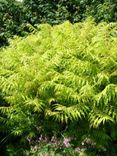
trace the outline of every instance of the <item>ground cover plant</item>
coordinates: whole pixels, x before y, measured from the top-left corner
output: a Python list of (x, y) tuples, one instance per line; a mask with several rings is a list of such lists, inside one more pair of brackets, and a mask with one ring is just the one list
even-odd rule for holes
[[(78, 149), (78, 155), (81, 151), (79, 149), (84, 149), (83, 152), (88, 153), (90, 150), (90, 155), (95, 155), (100, 152), (105, 153), (108, 155), (116, 155), (117, 130), (116, 132), (117, 124), (117, 23), (104, 23), (96, 24), (93, 19), (88, 18), (85, 22), (73, 24), (67, 21), (60, 25), (51, 26), (48, 24), (43, 24), (38, 26), (38, 31), (24, 39), (18, 38), (12, 41), (11, 45), (5, 49), (1, 49), (0, 62), (0, 86), (1, 96), (3, 97), (3, 101), (0, 105), (0, 131), (5, 133), (12, 139), (16, 136), (18, 136), (22, 142), (31, 142), (32, 138), (39, 138), (42, 136), (47, 136), (47, 144), (55, 136), (61, 140), (63, 140), (63, 147), (71, 147), (74, 149)], [(114, 146), (110, 150), (110, 144)]]

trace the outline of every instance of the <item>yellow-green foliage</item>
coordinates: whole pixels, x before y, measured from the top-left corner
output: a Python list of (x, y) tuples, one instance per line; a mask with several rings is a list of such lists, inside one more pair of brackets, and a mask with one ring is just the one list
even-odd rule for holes
[(14, 40), (10, 47), (1, 51), (0, 62), (0, 89), (4, 98), (8, 104), (5, 106), (1, 103), (0, 109), (2, 116), (0, 120), (4, 120), (2, 117), (7, 117), (6, 125), (11, 128), (13, 133), (19, 134), (27, 130), (28, 132), (31, 126), (36, 126), (40, 123), (41, 124), (42, 119), (50, 118), (62, 122), (74, 121), (85, 118), (89, 121), (91, 127), (98, 127), (106, 122), (117, 122), (117, 30), (117, 23), (101, 23), (97, 25), (92, 20), (88, 19), (82, 23), (77, 23), (73, 25), (67, 21), (61, 25), (51, 26), (47, 24), (38, 25), (38, 33), (30, 35), (26, 38), (22, 39), (19, 38)]

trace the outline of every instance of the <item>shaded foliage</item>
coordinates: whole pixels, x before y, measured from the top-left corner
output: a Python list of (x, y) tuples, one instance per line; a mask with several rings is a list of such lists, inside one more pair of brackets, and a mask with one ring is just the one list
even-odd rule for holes
[(73, 23), (76, 22), (83, 20), (88, 16), (92, 16), (95, 18), (96, 22), (104, 21), (109, 22), (116, 21), (117, 19), (117, 13), (116, 0), (98, 0), (100, 1), (94, 0), (25, 0), (23, 1), (25, 8), (26, 6), (27, 11), (26, 15), (28, 20), (30, 20), (31, 23), (47, 22), (51, 24), (61, 23), (62, 22), (66, 20), (68, 20)]
[(24, 7), (22, 3), (15, 0), (0, 0), (0, 47), (5, 45), (9, 45), (9, 38), (13, 37), (14, 35), (25, 36), (30, 32), (31, 32), (30, 27), (29, 22), (25, 20), (25, 14)]

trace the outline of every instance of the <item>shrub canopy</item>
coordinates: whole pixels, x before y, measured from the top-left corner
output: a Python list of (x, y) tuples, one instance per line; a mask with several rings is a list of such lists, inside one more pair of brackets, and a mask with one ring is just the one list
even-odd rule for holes
[(67, 21), (61, 25), (51, 26), (47, 24), (38, 25), (38, 33), (30, 35), (24, 39), (15, 39), (7, 49), (2, 50), (0, 58), (0, 88), (2, 95), (8, 104), (1, 104), (0, 108), (1, 122), (5, 122), (8, 131), (10, 131), (15, 134), (29, 133), (35, 129), (41, 129), (45, 121), (49, 119), (49, 123), (52, 120), (63, 123), (67, 123), (86, 119), (91, 127), (98, 127), (107, 123), (117, 123), (117, 48), (117, 34), (116, 32), (117, 24), (113, 23), (105, 24), (107, 23), (101, 23), (97, 25), (92, 20), (88, 19), (82, 23), (77, 23), (73, 25)]
[(87, 16), (92, 16), (95, 18), (96, 22), (104, 21), (109, 22), (115, 21), (117, 20), (116, 7), (116, 0), (74, 0), (23, 0), (23, 3), (27, 11), (26, 14), (27, 19), (32, 23), (49, 22), (47, 23), (53, 24), (60, 23), (66, 20), (68, 20), (73, 23), (76, 22), (86, 19)]

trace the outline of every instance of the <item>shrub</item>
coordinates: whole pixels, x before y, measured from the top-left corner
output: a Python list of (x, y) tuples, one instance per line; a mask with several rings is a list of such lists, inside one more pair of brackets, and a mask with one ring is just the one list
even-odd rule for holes
[(8, 44), (8, 38), (15, 34), (17, 34), (19, 28), (18, 28), (22, 21), (20, 20), (23, 18), (22, 15), (22, 7), (21, 3), (18, 2), (14, 0), (0, 0), (0, 9), (1, 7), (0, 12), (0, 46), (3, 46), (4, 44)]
[[(89, 19), (82, 23), (77, 23), (73, 25), (67, 21), (61, 25), (51, 26), (47, 24), (38, 25), (38, 33), (30, 35), (24, 39), (18, 38), (14, 40), (8, 48), (0, 50), (2, 51), (0, 58), (0, 89), (6, 103), (1, 104), (0, 109), (0, 121), (3, 126), (1, 131), (6, 131), (12, 135), (17, 135), (29, 138), (41, 134), (45, 134), (49, 136), (56, 135), (60, 136), (62, 132), (63, 134), (77, 138), (87, 146), (93, 146), (93, 142), (96, 143), (96, 147), (97, 149), (105, 147), (111, 139), (116, 141), (117, 137), (116, 129), (117, 125), (117, 47), (117, 35), (116, 33), (117, 23), (108, 23), (110, 24), (102, 23), (96, 25), (93, 20)], [(75, 143), (77, 147), (79, 143)]]
[(25, 10), (23, 5), (19, 0), (19, 2), (16, 0), (0, 0), (0, 47), (7, 45), (9, 45), (9, 38), (12, 38), (14, 35), (25, 36), (32, 31), (30, 27), (32, 27), (27, 23), (29, 22), (25, 20)]
[(26, 11), (27, 9), (25, 18), (32, 24), (38, 23), (47, 22), (51, 24), (55, 24), (60, 23), (66, 20), (68, 20), (73, 23), (81, 21), (85, 19), (89, 16), (93, 16), (95, 18), (96, 22), (104, 21), (108, 22), (112, 22), (117, 20), (116, 7), (116, 0), (74, 0), (23, 0), (23, 4), (24, 4)]

